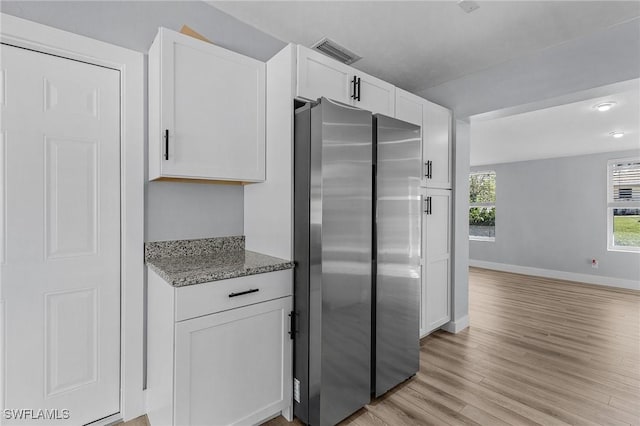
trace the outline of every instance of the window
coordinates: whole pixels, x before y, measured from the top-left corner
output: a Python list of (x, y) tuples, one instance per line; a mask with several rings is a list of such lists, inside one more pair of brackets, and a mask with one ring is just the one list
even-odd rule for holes
[(475, 172), (470, 174), (470, 187), (469, 230), (470, 239), (484, 241), (495, 241), (496, 197), (495, 193), (496, 185), (496, 175), (494, 171), (486, 171), (484, 172)]
[(640, 158), (630, 158), (632, 159), (613, 160), (608, 162), (608, 200), (607, 204), (608, 218), (608, 250), (640, 251)]

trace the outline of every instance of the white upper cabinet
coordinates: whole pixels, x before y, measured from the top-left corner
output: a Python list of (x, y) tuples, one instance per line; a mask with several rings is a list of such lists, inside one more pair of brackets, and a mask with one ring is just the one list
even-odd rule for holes
[(322, 54), (302, 46), (298, 46), (297, 87), (297, 95), (310, 100), (315, 100), (323, 96), (330, 99), (345, 103), (351, 103), (352, 99), (352, 79), (353, 69)]
[(396, 87), (396, 94), (395, 117), (422, 127), (423, 146), (422, 147), (424, 179), (424, 186), (431, 188), (451, 189), (451, 166), (452, 162), (451, 127), (451, 111), (443, 107), (428, 101), (404, 90)]
[(364, 73), (311, 49), (298, 45), (297, 52), (297, 97), (313, 100), (324, 97), (358, 107), (363, 109), (393, 117), (395, 106), (395, 87), (384, 81)]
[(264, 63), (200, 40), (161, 27), (149, 52), (149, 179), (168, 178), (183, 178), (251, 182), (265, 181), (265, 101), (266, 95)]
[(357, 93), (353, 105), (363, 109), (393, 117), (395, 113), (395, 86), (377, 78), (360, 72), (356, 72), (356, 77)]
[(424, 105), (426, 101), (424, 99), (402, 89), (396, 87), (396, 93), (395, 118), (420, 126), (424, 125), (423, 124)]
[(432, 188), (451, 189), (452, 153), (451, 135), (452, 125), (452, 120), (451, 111), (441, 106), (425, 100), (423, 122), (423, 158), (425, 165), (426, 186)]

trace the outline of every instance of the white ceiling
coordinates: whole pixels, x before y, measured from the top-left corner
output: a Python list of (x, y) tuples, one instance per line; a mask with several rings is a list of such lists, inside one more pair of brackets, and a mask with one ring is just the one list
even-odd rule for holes
[(640, 1), (478, 1), (480, 8), (468, 15), (457, 6), (457, 0), (444, 1), (253, 1), (208, 1), (211, 5), (284, 41), (310, 46), (325, 35), (364, 57), (352, 66), (413, 92), (420, 91), (485, 69), (548, 47), (556, 45), (638, 17), (640, 13)]
[[(471, 166), (548, 158), (580, 155), (593, 153), (640, 149), (640, 97), (637, 83), (632, 90), (547, 108), (489, 120), (471, 118)], [(593, 106), (606, 101), (614, 101), (618, 103), (608, 112), (597, 112)], [(608, 134), (613, 131), (624, 131), (626, 136), (616, 140)]]

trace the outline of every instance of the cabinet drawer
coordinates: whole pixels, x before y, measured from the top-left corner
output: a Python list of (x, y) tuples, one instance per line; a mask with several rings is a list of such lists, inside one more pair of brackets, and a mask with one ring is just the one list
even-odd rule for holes
[(235, 278), (184, 287), (176, 288), (175, 313), (175, 321), (181, 321), (200, 316), (287, 296), (292, 295), (292, 281), (293, 277), (292, 270), (278, 271)]

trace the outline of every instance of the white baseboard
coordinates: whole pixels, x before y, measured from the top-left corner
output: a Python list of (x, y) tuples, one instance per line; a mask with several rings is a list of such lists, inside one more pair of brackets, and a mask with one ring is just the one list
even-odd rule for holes
[(450, 333), (458, 333), (463, 330), (469, 327), (469, 317), (470, 316), (466, 315), (456, 320), (448, 322), (441, 327), (441, 329)]
[(635, 290), (640, 290), (640, 281), (594, 275), (575, 273), (570, 272), (529, 267), (492, 262), (482, 261), (469, 259), (469, 266), (506, 272), (570, 281), (612, 287)]

